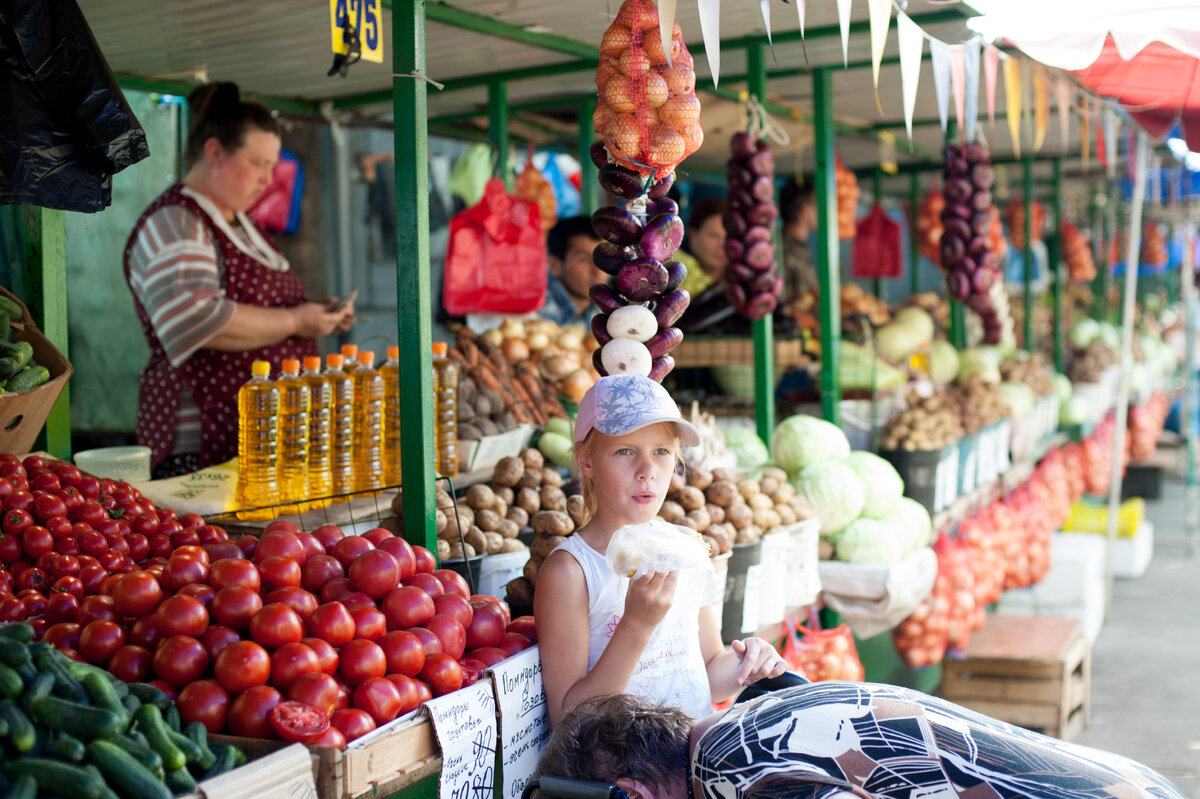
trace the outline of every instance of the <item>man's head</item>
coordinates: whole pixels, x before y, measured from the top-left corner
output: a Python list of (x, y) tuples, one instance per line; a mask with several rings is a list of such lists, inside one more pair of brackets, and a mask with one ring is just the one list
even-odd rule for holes
[(606, 282), (608, 276), (592, 262), (593, 249), (601, 242), (593, 231), (589, 217), (578, 216), (560, 220), (549, 232), (547, 242), (548, 266), (551, 274), (558, 278), (573, 297), (584, 302), (589, 302), (588, 291), (593, 284)]
[(685, 795), (690, 763), (689, 737), (696, 721), (682, 710), (652, 704), (627, 694), (613, 694), (587, 699), (564, 714), (539, 758), (537, 773), (615, 783), (630, 796), (657, 797)]
[(799, 238), (805, 238), (816, 229), (817, 221), (817, 214), (815, 200), (811, 184), (800, 185), (793, 181), (785, 185), (781, 191), (781, 218), (784, 231), (789, 232)]

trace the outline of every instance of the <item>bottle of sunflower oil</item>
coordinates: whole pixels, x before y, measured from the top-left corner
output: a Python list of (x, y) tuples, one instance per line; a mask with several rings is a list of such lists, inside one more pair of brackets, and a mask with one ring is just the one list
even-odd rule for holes
[(304, 358), (301, 378), (308, 387), (310, 396), (307, 487), (306, 491), (308, 498), (312, 499), (329, 496), (332, 492), (332, 381), (321, 373), (321, 360), (319, 356), (309, 356)]
[(402, 480), (401, 461), (400, 377), (399, 346), (388, 346), (387, 359), (379, 370), (383, 383), (383, 409), (382, 442), (383, 475), (384, 485), (389, 487), (400, 485)]
[(278, 502), (279, 494), (277, 464), (280, 396), (278, 387), (270, 380), (270, 364), (266, 361), (253, 361), (251, 368), (251, 379), (240, 388), (238, 393), (239, 435), (238, 460), (239, 468), (236, 501), (239, 509), (261, 508)]
[(358, 346), (355, 344), (343, 344), (341, 347), (341, 352), (343, 359), (343, 369), (346, 374), (352, 374), (358, 367)]
[(355, 419), (352, 448), (355, 492), (377, 489), (383, 487), (382, 450), (383, 393), (383, 379), (374, 368), (374, 352), (367, 350), (358, 351), (358, 366), (350, 376), (354, 387), (353, 411)]
[(448, 346), (446, 342), (433, 342), (433, 357), (435, 404), (435, 468), (438, 475), (444, 477), (455, 477), (458, 472), (457, 439), (457, 403), (458, 365), (447, 357)]
[(309, 454), (309, 431), (310, 393), (308, 385), (300, 376), (300, 360), (293, 358), (283, 359), (281, 372), (276, 382), (279, 392), (279, 434), (278, 477), (281, 500), (285, 502), (299, 502), (306, 497)]
[(331, 440), (330, 461), (332, 481), (332, 493), (337, 496), (354, 491), (353, 450), (354, 412), (353, 408), (354, 388), (350, 377), (343, 369), (344, 357), (339, 353), (331, 353), (326, 356), (327, 367), (323, 375), (329, 381), (331, 396)]

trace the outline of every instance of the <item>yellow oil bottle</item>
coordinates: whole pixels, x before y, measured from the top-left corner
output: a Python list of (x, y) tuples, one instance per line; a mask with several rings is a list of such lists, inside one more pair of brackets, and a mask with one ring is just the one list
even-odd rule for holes
[(383, 384), (383, 409), (382, 442), (383, 477), (384, 484), (389, 487), (400, 485), (402, 480), (401, 461), (400, 379), (399, 346), (388, 346), (387, 359), (379, 370)]
[(239, 473), (236, 494), (237, 506), (242, 509), (263, 507), (276, 503), (279, 498), (278, 471), (279, 389), (270, 379), (270, 364), (265, 361), (254, 361), (251, 368), (252, 378), (239, 389), (238, 398), (239, 424), (239, 442), (238, 453)]
[(383, 379), (374, 367), (374, 352), (367, 350), (358, 351), (358, 366), (350, 376), (353, 386), (353, 412), (355, 419), (353, 434), (353, 452), (354, 492), (381, 488), (383, 484), (382, 455), (383, 387)]
[(326, 369), (324, 375), (330, 384), (331, 404), (331, 456), (330, 460), (333, 495), (348, 494), (354, 490), (353, 452), (354, 411), (353, 407), (354, 389), (350, 376), (343, 370), (343, 357), (339, 352), (326, 355)]

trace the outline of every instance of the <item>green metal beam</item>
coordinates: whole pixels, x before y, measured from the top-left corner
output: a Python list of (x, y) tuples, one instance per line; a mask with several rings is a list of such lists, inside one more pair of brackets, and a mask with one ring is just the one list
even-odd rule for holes
[[(565, 37), (536, 31), (502, 22), (492, 17), (474, 14), (443, 3), (431, 3), (425, 6), (426, 20), (493, 37), (512, 41), (546, 50), (584, 58), (594, 58), (597, 50), (594, 45)], [(394, 0), (381, 0), (385, 9), (391, 9)]]
[[(47, 338), (65, 357), (69, 358), (67, 308), (64, 212), (28, 205), (25, 210), (26, 304), (35, 322)], [(65, 460), (71, 457), (71, 444), (69, 410), (69, 386), (65, 386), (58, 400), (52, 409), (34, 447)]]
[(581, 198), (580, 213), (590, 216), (600, 207), (600, 189), (598, 181), (598, 170), (594, 169), (590, 157), (590, 150), (596, 139), (592, 120), (597, 100), (595, 95), (590, 95), (587, 103), (581, 103), (577, 109), (578, 130), (577, 151), (576, 156), (582, 166), (580, 192)]
[(819, 316), (821, 328), (821, 401), (823, 418), (839, 425), (841, 392), (838, 370), (840, 359), (840, 260), (837, 230), (837, 198), (832, 74), (830, 68), (817, 68), (813, 74), (815, 148), (815, 192), (818, 220), (816, 257), (819, 285)]
[(400, 368), (405, 378), (401, 383), (401, 412), (404, 536), (409, 543), (421, 545), (436, 552), (433, 404), (434, 398), (431, 344), (431, 291), (429, 239), (427, 120), (427, 85), (425, 81), (404, 76), (426, 74), (425, 0), (394, 0), (391, 17), (393, 36), (393, 80), (397, 302), (397, 315)]
[[(775, 373), (772, 313), (751, 323), (753, 345), (756, 428), (759, 436), (764, 442), (770, 442), (775, 425)], [(765, 105), (767, 81), (766, 56), (766, 45), (759, 43), (747, 46), (748, 82), (748, 93)]]
[(1023, 184), (1023, 200), (1025, 213), (1024, 222), (1024, 231), (1025, 241), (1023, 254), (1024, 282), (1024, 345), (1027, 352), (1035, 352), (1033, 315), (1034, 309), (1033, 277), (1034, 271), (1032, 239), (1033, 231), (1033, 158), (1028, 156), (1024, 159)]
[(488, 130), (490, 142), (495, 150), (496, 157), (494, 174), (498, 176), (511, 188), (511, 176), (508, 166), (510, 145), (508, 128), (509, 118), (509, 110), (507, 106), (507, 86), (502, 82), (495, 82), (488, 85)]
[(1048, 258), (1051, 278), (1053, 282), (1052, 290), (1053, 312), (1052, 324), (1053, 346), (1053, 354), (1055, 369), (1060, 372), (1064, 371), (1064, 338), (1066, 326), (1064, 316), (1064, 292), (1065, 276), (1060, 262), (1062, 238), (1061, 231), (1062, 216), (1061, 197), (1061, 184), (1062, 180), (1061, 159), (1055, 158), (1053, 162), (1053, 172), (1054, 192), (1049, 205), (1050, 224), (1054, 231), (1048, 243)]
[[(122, 90), (173, 95), (187, 98), (198, 85), (180, 82), (151, 79), (125, 75), (119, 75), (117, 81)], [(318, 112), (318, 104), (298, 99), (264, 96), (248, 92), (243, 95), (243, 99), (258, 102), (271, 109), (288, 113), (313, 114)]]

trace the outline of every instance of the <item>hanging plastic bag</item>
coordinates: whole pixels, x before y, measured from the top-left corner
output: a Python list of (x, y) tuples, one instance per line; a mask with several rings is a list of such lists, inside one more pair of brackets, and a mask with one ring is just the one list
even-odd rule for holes
[(297, 157), (289, 151), (281, 151), (279, 159), (274, 168), (271, 183), (263, 193), (248, 210), (248, 214), (268, 230), (275, 233), (295, 233), (299, 229), (301, 202), (304, 185), (304, 174), (302, 165)]
[(536, 204), (508, 195), (502, 181), (493, 178), (487, 183), (482, 200), (454, 217), (451, 221), (443, 284), (443, 306), (452, 317), (478, 313), (524, 314), (534, 312), (545, 303), (547, 271), (541, 216)]
[(467, 150), (452, 167), (449, 184), (451, 194), (461, 199), (466, 206), (472, 206), (479, 202), (483, 195), (487, 183), (492, 174), (492, 150), (487, 144), (473, 144)]
[(900, 225), (890, 218), (884, 210), (881, 204), (876, 203), (869, 214), (859, 221), (853, 250), (852, 275), (856, 278), (897, 278), (902, 275), (901, 258), (901, 234)]
[(534, 203), (538, 206), (543, 224), (543, 230), (547, 232), (553, 227), (557, 220), (557, 202), (552, 186), (534, 164), (533, 159), (534, 152), (532, 144), (530, 144), (525, 165), (515, 181), (515, 192), (516, 196)]
[(834, 680), (861, 682), (865, 675), (864, 668), (858, 655), (851, 629), (844, 623), (832, 629), (821, 629), (819, 618), (815, 607), (810, 610), (808, 626), (798, 625), (788, 616), (784, 621), (785, 631), (780, 653), (791, 670), (801, 674), (814, 682)]
[[(581, 201), (580, 188), (581, 170), (578, 164), (571, 156), (552, 154), (547, 155), (542, 174), (553, 189), (556, 202), (558, 218), (562, 219), (578, 216), (581, 212)], [(563, 162), (567, 163), (569, 175), (564, 173)], [(548, 231), (551, 225), (545, 225)]]

